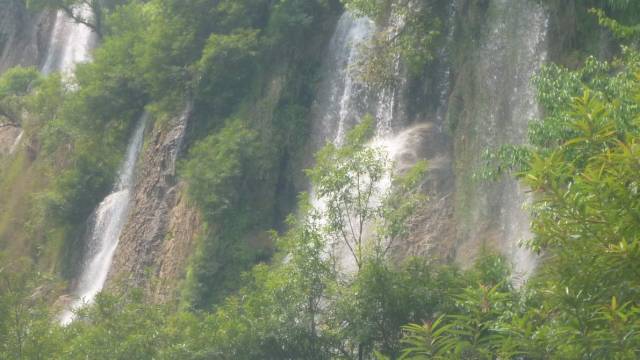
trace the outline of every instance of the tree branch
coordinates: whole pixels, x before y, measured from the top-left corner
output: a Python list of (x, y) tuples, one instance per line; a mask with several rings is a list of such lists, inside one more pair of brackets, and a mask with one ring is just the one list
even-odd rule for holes
[[(99, 20), (95, 24), (84, 18), (80, 15), (76, 14), (72, 8), (68, 6), (62, 5), (60, 7), (65, 14), (74, 21), (78, 23), (86, 26), (92, 30), (100, 38), (102, 38), (102, 33), (99, 27)], [(95, 7), (90, 4), (88, 4), (92, 9), (97, 19), (99, 16), (99, 11), (97, 14)]]
[[(341, 234), (345, 243), (353, 256), (359, 269), (360, 269), (361, 266), (358, 257), (355, 252), (348, 239), (348, 236), (345, 230), (345, 226), (339, 226)], [(344, 218), (344, 214), (342, 214), (342, 210), (340, 209), (340, 205), (338, 201), (337, 206), (339, 214), (338, 214), (343, 220)]]

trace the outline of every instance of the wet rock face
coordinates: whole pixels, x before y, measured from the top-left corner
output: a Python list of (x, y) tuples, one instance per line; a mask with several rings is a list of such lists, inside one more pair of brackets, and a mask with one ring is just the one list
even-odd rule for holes
[[(534, 88), (531, 82), (532, 77), (547, 59), (548, 49), (547, 42), (549, 18), (547, 9), (535, 2), (521, 1), (492, 0), (482, 10), (476, 39), (468, 44), (463, 41), (477, 27), (460, 25), (460, 42), (455, 46), (467, 48), (458, 51), (464, 57), (455, 62), (460, 65), (455, 69), (448, 113), (449, 122), (454, 131), (455, 211), (457, 246), (456, 260), (467, 266), (484, 246), (498, 250), (512, 260), (517, 271), (531, 271), (531, 261), (522, 261), (517, 243), (530, 237), (527, 213), (521, 207), (528, 198), (515, 180), (506, 177), (500, 181), (482, 181), (475, 176), (484, 166), (483, 155), (487, 149), (494, 150), (505, 144), (521, 144), (527, 142), (526, 135), (529, 122), (539, 117)], [(470, 24), (470, 20), (459, 24)]]
[[(154, 298), (161, 300), (167, 298), (171, 288), (182, 275), (186, 259), (191, 251), (191, 245), (200, 226), (200, 222), (197, 213), (188, 206), (183, 198), (184, 186), (178, 183), (176, 177), (176, 164), (187, 124), (189, 111), (185, 111), (182, 115), (174, 118), (166, 125), (154, 128), (143, 152), (137, 183), (132, 196), (131, 212), (121, 236), (106, 286), (112, 288), (145, 287), (153, 292)], [(156, 276), (162, 280), (156, 289), (151, 289), (153, 281), (146, 281)]]
[(26, 9), (23, 1), (17, 0), (0, 0), (0, 72), (3, 72), (9, 68), (17, 65), (28, 66), (40, 66), (44, 61), (55, 19), (55, 12), (31, 13)]
[(393, 256), (399, 260), (411, 256), (423, 256), (444, 261), (450, 259), (454, 250), (455, 229), (453, 196), (454, 188), (454, 175), (452, 165), (452, 147), (450, 137), (439, 128), (437, 122), (421, 122), (407, 130), (406, 150), (399, 154), (395, 160), (400, 171), (411, 166), (421, 159), (426, 159), (428, 166), (427, 174), (422, 184), (422, 188), (428, 197), (428, 200), (410, 223), (410, 235), (393, 250)]

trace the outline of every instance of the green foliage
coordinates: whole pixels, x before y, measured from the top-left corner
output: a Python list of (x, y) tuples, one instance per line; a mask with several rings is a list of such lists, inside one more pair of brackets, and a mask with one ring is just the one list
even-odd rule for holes
[(12, 96), (24, 96), (28, 94), (31, 89), (35, 86), (40, 79), (40, 75), (36, 70), (32, 68), (14, 67), (3, 73), (0, 79), (0, 97)]
[(51, 280), (45, 278), (35, 270), (28, 259), (11, 259), (0, 252), (0, 357), (7, 359), (45, 359), (56, 353), (61, 339), (60, 333), (56, 327), (51, 325), (53, 318), (47, 303), (47, 297), (56, 296), (58, 290)]
[[(603, 10), (599, 9), (591, 9), (590, 12), (596, 16), (600, 25), (608, 29), (613, 33), (616, 38), (623, 41), (628, 40), (632, 41), (640, 36), (640, 25), (631, 26), (627, 26), (622, 24), (616, 20), (607, 16)], [(628, 6), (628, 2), (627, 4), (624, 6)]]
[[(402, 355), (399, 359), (406, 359), (425, 360), (429, 359), (438, 360), (450, 359), (449, 354), (453, 353), (457, 342), (455, 338), (448, 338), (445, 334), (451, 330), (454, 324), (445, 324), (443, 321), (445, 316), (441, 316), (432, 322), (428, 322), (423, 325), (411, 324), (402, 327), (406, 334), (402, 341), (404, 348)], [(382, 359), (385, 357), (378, 356)]]
[[(441, 20), (433, 13), (432, 6), (435, 1), (425, 0), (415, 2), (407, 0), (393, 2), (389, 0), (343, 0), (344, 5), (357, 15), (370, 17), (380, 23), (388, 26), (385, 31), (377, 32), (369, 44), (362, 47), (365, 54), (363, 63), (359, 65), (360, 75), (366, 82), (380, 87), (391, 86), (397, 81), (399, 61), (404, 63), (412, 76), (418, 76), (422, 74), (426, 66), (434, 58), (434, 49), (441, 34)], [(393, 18), (400, 19), (399, 24), (394, 24)]]
[(20, 126), (23, 121), (21, 112), (24, 106), (25, 98), (41, 80), (37, 70), (30, 68), (15, 67), (3, 73), (0, 79), (0, 125), (9, 124)]
[[(531, 124), (529, 134), (530, 146), (504, 147), (488, 160), (497, 166), (497, 174), (515, 170), (522, 181), (534, 193), (531, 207), (533, 239), (526, 245), (545, 255), (535, 277), (519, 291), (506, 286), (507, 268), (498, 259), (486, 258), (477, 264), (481, 275), (474, 275), (481, 287), (470, 287), (456, 297), (458, 308), (432, 324), (407, 326), (404, 356), (409, 359), (434, 358), (489, 359), (586, 359), (633, 359), (638, 357), (639, 332), (638, 273), (638, 200), (636, 185), (638, 181), (638, 153), (640, 86), (638, 54), (634, 48), (623, 48), (621, 58), (608, 62), (588, 58), (582, 68), (573, 71), (554, 65), (546, 66), (534, 80), (538, 90), (538, 99), (544, 110), (544, 118)], [(598, 13), (602, 23), (625, 36), (634, 35), (633, 31)]]
[(400, 353), (401, 347), (400, 341), (402, 337), (401, 326), (409, 322), (427, 321), (436, 317), (438, 313), (451, 308), (453, 304), (450, 295), (456, 287), (461, 285), (463, 281), (454, 279), (455, 273), (445, 268), (438, 267), (423, 259), (408, 259), (408, 261), (397, 267), (379, 259), (367, 261), (353, 281), (346, 286), (339, 288), (338, 296), (333, 309), (329, 309), (331, 314), (330, 325), (331, 332), (335, 332), (334, 336), (342, 342), (342, 348), (349, 353), (351, 358), (359, 356), (370, 357), (373, 351), (395, 357)]
[(108, 295), (98, 295), (94, 308), (81, 310), (79, 314), (82, 320), (74, 322), (65, 329), (64, 355), (59, 358), (72, 359), (84, 359), (88, 357), (100, 359), (150, 359), (163, 358), (161, 354), (169, 341), (164, 329), (170, 319), (163, 308), (143, 303), (141, 295), (135, 293), (124, 299)]
[(185, 162), (182, 171), (189, 184), (189, 194), (203, 210), (207, 218), (214, 218), (220, 214), (235, 209), (242, 194), (238, 186), (243, 180), (256, 174), (257, 169), (248, 167), (248, 160), (256, 156), (259, 152), (256, 133), (248, 128), (239, 120), (231, 120), (219, 133), (211, 135), (195, 144), (190, 151), (189, 160)]
[[(326, 0), (283, 0), (275, 3), (273, 7), (266, 30), (269, 40), (276, 51), (288, 50), (286, 51), (298, 50), (302, 47), (304, 42), (309, 40), (315, 30), (322, 25), (320, 21), (322, 17), (317, 15), (327, 12), (330, 9), (332, 1)], [(280, 53), (275, 56), (283, 56)]]
[(377, 19), (382, 16), (385, 15), (385, 11), (389, 10), (391, 6), (391, 2), (387, 0), (345, 0), (341, 2), (345, 5), (345, 7), (348, 9), (359, 15), (369, 17), (373, 19)]
[[(640, 129), (634, 118), (640, 115), (640, 108), (636, 99), (637, 91), (634, 87), (637, 82), (636, 74), (640, 69), (640, 58), (637, 52), (629, 48), (624, 48), (621, 58), (610, 62), (598, 60), (588, 56), (583, 67), (573, 71), (554, 64), (545, 65), (532, 81), (537, 88), (537, 100), (545, 111), (544, 121), (535, 121), (530, 124), (528, 133), (529, 143), (542, 152), (555, 147), (580, 136), (574, 125), (577, 112), (586, 111), (594, 112), (591, 126), (598, 128), (604, 120), (601, 112), (605, 111), (610, 130), (614, 131), (619, 135), (626, 132), (636, 132)], [(511, 172), (519, 173), (527, 170), (532, 159), (532, 149), (527, 147), (506, 145), (498, 149), (488, 149), (485, 154), (485, 165), (478, 175), (480, 179), (491, 179), (503, 174)], [(583, 149), (576, 149), (570, 156), (588, 157), (592, 152), (579, 154)], [(575, 98), (583, 98), (576, 103)]]
[[(279, 52), (291, 55), (323, 18), (319, 14), (333, 5), (326, 1), (201, 0), (154, 0), (130, 3), (109, 10), (103, 42), (92, 63), (79, 66), (73, 81), (54, 75), (42, 80), (33, 69), (15, 68), (0, 78), (0, 105), (12, 111), (4, 117), (25, 127), (43, 175), (52, 179), (35, 197), (28, 225), (34, 237), (63, 238), (68, 249), (90, 211), (110, 188), (126, 136), (145, 105), (157, 114), (171, 114), (188, 99), (195, 99), (195, 129), (206, 129), (194, 137), (180, 173), (188, 183), (189, 197), (203, 213), (206, 227), (189, 270), (185, 298), (194, 308), (215, 310), (199, 313), (150, 305), (137, 290), (120, 297), (104, 294), (68, 328), (58, 328), (44, 300), (58, 295), (57, 285), (42, 277), (31, 263), (0, 258), (0, 358), (209, 359), (282, 359), (387, 358), (420, 359), (638, 359), (640, 344), (640, 237), (640, 142), (640, 54), (626, 47), (619, 58), (608, 63), (590, 58), (575, 72), (555, 65), (547, 66), (535, 80), (545, 117), (531, 126), (529, 147), (506, 147), (489, 160), (499, 164), (498, 172), (514, 169), (533, 192), (531, 248), (547, 255), (537, 275), (521, 289), (511, 287), (510, 266), (503, 257), (483, 255), (468, 272), (416, 258), (394, 265), (387, 256), (391, 248), (408, 234), (407, 223), (425, 199), (419, 188), (427, 165), (422, 163), (399, 175), (382, 151), (367, 144), (373, 131), (371, 118), (354, 128), (343, 147), (327, 146), (317, 156), (317, 166), (307, 172), (324, 207), (313, 208), (304, 196), (300, 202), (301, 213), (283, 236), (273, 235), (279, 251), (270, 263), (263, 263), (242, 275), (255, 262), (269, 258), (247, 245), (259, 230), (276, 222), (265, 214), (272, 210), (271, 193), (281, 183), (266, 174), (284, 169), (302, 146), (313, 84), (313, 66), (296, 61), (284, 70), (297, 73), (283, 81), (284, 92), (272, 115), (253, 120), (245, 109), (266, 79), (253, 80), (263, 70), (280, 66)], [(397, 34), (384, 33), (371, 44), (374, 74), (384, 76), (400, 53), (412, 73), (418, 73), (431, 58), (430, 49), (440, 34), (427, 0), (410, 7), (404, 2), (353, 0), (346, 5), (383, 23), (393, 11), (406, 21)], [(633, 15), (634, 3), (623, 0), (596, 14), (616, 35), (633, 40), (637, 29), (607, 16), (624, 10)], [(342, 262), (330, 245), (340, 243), (348, 247), (358, 268), (349, 273), (340, 272)], [(56, 6), (72, 2), (47, 2)]]
[[(223, 117), (230, 114), (251, 89), (252, 72), (259, 49), (259, 26), (266, 27), (269, 4), (262, 0), (208, 2), (196, 0), (187, 1), (155, 0), (150, 2), (92, 1), (33, 1), (30, 6), (56, 8), (77, 12), (76, 4), (81, 2), (101, 12), (91, 20), (100, 21), (104, 28), (100, 46), (93, 53), (93, 62), (77, 66), (74, 76), (63, 79), (58, 73), (43, 80), (35, 79), (29, 87), (29, 93), (9, 94), (4, 98), (11, 100), (11, 114), (27, 114), (23, 120), (31, 159), (36, 159), (35, 167), (43, 179), (53, 179), (39, 184), (34, 199), (23, 199), (30, 209), (20, 216), (29, 216), (29, 235), (42, 244), (62, 241), (70, 249), (87, 218), (113, 182), (118, 161), (133, 124), (145, 107), (159, 118), (170, 116), (188, 100), (196, 102), (194, 124), (203, 119), (210, 123), (205, 129), (218, 129)], [(18, 80), (28, 80), (29, 71), (17, 69), (6, 74), (15, 82), (5, 82), (6, 86), (21, 85)]]
[[(316, 154), (316, 166), (306, 171), (313, 185), (317, 196), (326, 208), (323, 212), (326, 220), (325, 229), (333, 244), (341, 243), (347, 247), (356, 265), (361, 268), (367, 256), (384, 257), (394, 244), (407, 235), (406, 224), (410, 217), (423, 202), (424, 198), (417, 189), (426, 169), (425, 163), (420, 163), (403, 175), (394, 174), (393, 165), (381, 149), (366, 145), (373, 132), (373, 118), (365, 117), (362, 122), (349, 132), (345, 143), (341, 148), (329, 143)], [(367, 242), (365, 238), (365, 230), (377, 226), (375, 240)], [(397, 187), (385, 188), (383, 182), (388, 180)]]
[(239, 30), (230, 35), (222, 35), (214, 34), (207, 40), (202, 56), (196, 65), (197, 71), (196, 99), (202, 107), (211, 111), (220, 116), (226, 116), (246, 93), (251, 79), (254, 74), (257, 45), (257, 30)]
[(633, 12), (639, 9), (637, 2), (630, 0), (581, 0), (592, 6), (610, 9), (615, 12), (615, 16), (625, 12)]
[(271, 266), (257, 265), (244, 281), (246, 285), (236, 297), (232, 297), (216, 312), (217, 326), (216, 334), (222, 336), (214, 341), (221, 358), (231, 359), (288, 358), (300, 358), (319, 359), (328, 358), (326, 347), (330, 340), (321, 329), (320, 315), (321, 303), (330, 292), (335, 275), (326, 254), (322, 236), (311, 223), (294, 224), (293, 228), (285, 237), (277, 239), (282, 248), (283, 254), (287, 254), (286, 260)]
[[(230, 121), (219, 133), (209, 136), (195, 144), (190, 151), (188, 159), (182, 166), (182, 172), (189, 185), (189, 195), (202, 211), (208, 224), (225, 224), (220, 228), (210, 228), (201, 242), (191, 273), (191, 297), (196, 306), (202, 306), (211, 300), (209, 294), (214, 294), (225, 287), (220, 276), (235, 274), (234, 280), (242, 270), (241, 266), (251, 261), (247, 256), (251, 257), (241, 240), (244, 231), (252, 226), (251, 210), (245, 208), (252, 189), (260, 177), (261, 169), (257, 168), (255, 161), (262, 153), (255, 131), (249, 130), (243, 122), (237, 119)], [(218, 299), (223, 294), (216, 294)]]

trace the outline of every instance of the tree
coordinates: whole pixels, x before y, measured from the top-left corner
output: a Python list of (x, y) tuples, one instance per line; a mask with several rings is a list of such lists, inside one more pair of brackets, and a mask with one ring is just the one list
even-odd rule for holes
[[(322, 204), (322, 219), (327, 236), (334, 245), (340, 243), (346, 246), (359, 270), (368, 255), (384, 258), (392, 247), (407, 235), (406, 226), (409, 219), (426, 199), (420, 192), (419, 186), (426, 168), (426, 162), (419, 162), (410, 170), (404, 174), (397, 174), (393, 168), (393, 164), (382, 150), (368, 145), (373, 129), (373, 117), (365, 117), (362, 122), (349, 132), (345, 143), (341, 148), (329, 143), (316, 154), (316, 166), (306, 171), (314, 187), (315, 195)], [(369, 231), (371, 240), (366, 242)], [(391, 186), (384, 186), (387, 180)]]
[(118, 5), (126, 4), (126, 0), (25, 0), (28, 7), (36, 10), (47, 9), (61, 10), (72, 20), (89, 28), (102, 39), (105, 33), (104, 25), (107, 14)]
[[(158, 359), (163, 352), (170, 348), (168, 328), (168, 323), (172, 318), (167, 311), (166, 307), (144, 303), (141, 290), (135, 289), (125, 296), (116, 296), (109, 294), (99, 294), (93, 306), (79, 311), (79, 319), (73, 322), (65, 328), (64, 349), (64, 359), (85, 359), (89, 357), (99, 359)], [(178, 342), (186, 340), (183, 338), (172, 338)]]
[(203, 107), (211, 109), (210, 111), (220, 116), (227, 116), (240, 99), (245, 95), (256, 65), (255, 61), (258, 45), (257, 30), (241, 29), (229, 35), (214, 34), (209, 37), (203, 50), (202, 56), (196, 64), (196, 100)]
[(45, 359), (58, 356), (61, 346), (61, 333), (55, 325), (51, 325), (54, 319), (46, 300), (51, 297), (55, 297), (59, 290), (55, 283), (38, 273), (32, 263), (24, 258), (11, 260), (0, 252), (0, 357), (10, 359)]
[[(579, 353), (599, 357), (614, 353), (625, 358), (636, 357), (640, 338), (636, 330), (640, 324), (637, 301), (640, 275), (637, 265), (640, 254), (640, 218), (638, 214), (640, 202), (635, 186), (638, 182), (639, 137), (637, 132), (616, 131), (615, 117), (605, 105), (586, 92), (584, 96), (574, 100), (570, 128), (575, 132), (576, 137), (543, 154), (535, 153), (524, 180), (538, 195), (533, 207), (533, 229), (535, 236), (531, 244), (537, 249), (543, 249), (555, 255), (547, 263), (542, 273), (546, 280), (542, 290), (548, 293), (548, 306), (561, 310), (557, 315), (561, 330), (567, 336), (560, 342), (553, 338), (549, 338), (561, 354)], [(629, 333), (621, 337), (608, 337), (597, 329), (604, 329), (615, 334)], [(621, 315), (625, 321), (615, 320)]]
[(357, 15), (369, 17), (378, 23), (387, 25), (384, 31), (377, 32), (368, 44), (362, 48), (365, 54), (359, 68), (361, 77), (370, 84), (381, 87), (392, 86), (398, 81), (399, 67), (401, 62), (405, 65), (411, 75), (418, 76), (423, 72), (426, 66), (434, 57), (434, 48), (441, 34), (442, 22), (432, 9), (433, 1), (427, 0), (416, 1), (412, 0), (391, 1), (387, 0), (342, 0), (346, 7)]
[(40, 76), (37, 70), (33, 68), (14, 67), (5, 72), (0, 78), (0, 127), (7, 126), (21, 126), (22, 122), (22, 116), (25, 109), (25, 101), (27, 97), (38, 84), (41, 80)]

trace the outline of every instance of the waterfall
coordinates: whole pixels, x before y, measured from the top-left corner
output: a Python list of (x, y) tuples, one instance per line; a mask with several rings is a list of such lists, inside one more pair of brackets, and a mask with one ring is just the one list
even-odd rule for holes
[(144, 131), (148, 116), (146, 112), (141, 118), (129, 143), (124, 161), (118, 173), (118, 179), (111, 194), (102, 201), (93, 214), (84, 262), (79, 280), (74, 292), (75, 301), (71, 305), (60, 317), (60, 321), (63, 325), (71, 322), (74, 317), (74, 311), (85, 305), (92, 303), (95, 297), (102, 289), (106, 280), (112, 261), (113, 256), (118, 244), (120, 234), (125, 224), (129, 210), (131, 194), (135, 179), (135, 169), (137, 160), (142, 147)]
[[(364, 62), (362, 51), (376, 33), (377, 29), (373, 21), (365, 17), (358, 17), (346, 11), (339, 20), (330, 42), (326, 57), (323, 62), (323, 78), (313, 107), (313, 141), (316, 149), (328, 142), (339, 145), (343, 143), (346, 133), (367, 114), (374, 115), (376, 122), (376, 137), (388, 136), (401, 129), (404, 121), (397, 111), (397, 94), (404, 84), (404, 79), (400, 75), (400, 59), (398, 55), (392, 65), (400, 84), (378, 88), (371, 88), (359, 78), (359, 68)], [(396, 29), (402, 25), (402, 20), (392, 15), (388, 36), (393, 37)]]
[[(368, 145), (384, 152), (385, 156), (391, 160), (414, 158), (414, 164), (417, 157), (406, 156), (411, 150), (409, 144), (414, 135), (421, 132), (423, 125), (396, 133), (403, 128), (404, 120), (397, 110), (397, 95), (403, 85), (403, 80), (395, 86), (388, 86), (381, 89), (371, 88), (359, 78), (359, 66), (363, 66), (364, 61), (362, 51), (377, 32), (374, 22), (365, 17), (357, 17), (346, 11), (339, 20), (323, 63), (323, 79), (312, 111), (313, 143), (316, 149), (329, 142), (339, 146), (343, 144), (347, 132), (367, 114), (375, 117), (375, 137)], [(334, 249), (338, 262), (347, 273), (355, 270), (355, 262), (345, 244), (330, 244)], [(376, 192), (380, 195), (385, 194), (391, 186), (391, 174), (387, 174), (380, 183)], [(397, 27), (401, 26), (402, 19), (392, 15), (388, 36), (393, 36)], [(315, 197), (311, 188), (312, 199), (315, 208), (322, 212), (327, 208), (321, 200)], [(393, 64), (395, 75), (400, 78), (400, 59), (398, 55)], [(381, 200), (375, 197), (372, 205)]]
[(24, 131), (22, 128), (19, 133), (13, 143), (9, 150), (8, 154), (13, 154), (17, 149), (24, 135)]
[[(86, 62), (90, 60), (90, 51), (95, 42), (95, 34), (88, 26), (79, 23), (68, 17), (63, 10), (57, 11), (55, 22), (51, 36), (49, 46), (45, 60), (41, 70), (45, 74), (49, 74), (56, 71), (61, 71), (67, 75), (72, 72), (76, 64)], [(86, 19), (91, 19), (93, 15), (91, 9), (86, 5), (82, 5), (77, 9), (79, 15)]]
[(323, 81), (314, 105), (313, 124), (313, 134), (315, 147), (320, 147), (328, 141), (338, 145), (343, 142), (346, 131), (358, 122), (369, 110), (367, 101), (369, 96), (366, 85), (358, 79), (356, 68), (361, 59), (361, 46), (371, 39), (375, 30), (373, 22), (367, 18), (354, 16), (346, 11), (340, 18), (333, 36), (330, 42), (326, 57), (323, 64)]
[(538, 106), (535, 99), (535, 89), (531, 83), (531, 78), (548, 58), (546, 40), (548, 24), (548, 15), (543, 6), (534, 2), (523, 1), (495, 0), (490, 2), (486, 12), (484, 29), (480, 34), (479, 48), (467, 55), (470, 69), (467, 78), (472, 80), (459, 84), (458, 95), (464, 105), (464, 114), (457, 120), (456, 137), (456, 156), (458, 160), (456, 171), (457, 222), (461, 244), (458, 248), (457, 259), (463, 263), (469, 263), (485, 242), (490, 247), (499, 250), (510, 259), (514, 267), (516, 280), (525, 279), (535, 266), (536, 258), (528, 251), (518, 246), (519, 242), (531, 237), (529, 219), (523, 205), (528, 201), (524, 190), (510, 177), (497, 182), (479, 184), (473, 180), (473, 173), (483, 165), (482, 155), (486, 149), (496, 149), (504, 144), (522, 144), (526, 142), (529, 120), (539, 117)]
[[(362, 64), (362, 46), (375, 36), (393, 36), (403, 23), (402, 17), (392, 12), (386, 29), (377, 29), (371, 20), (354, 16), (347, 12), (340, 18), (324, 59), (322, 78), (312, 112), (312, 137), (315, 150), (329, 142), (339, 146), (343, 143), (345, 134), (367, 113), (375, 117), (376, 134), (370, 145), (382, 149), (395, 164), (396, 170), (401, 171), (422, 158), (429, 158), (428, 191), (432, 200), (424, 214), (419, 214), (423, 223), (418, 233), (412, 234), (414, 241), (430, 242), (425, 248), (436, 246), (446, 253), (447, 246), (455, 247), (458, 261), (469, 264), (485, 243), (507, 256), (514, 265), (516, 282), (532, 272), (537, 258), (517, 244), (531, 236), (528, 215), (522, 207), (529, 199), (516, 180), (508, 179), (488, 184), (480, 184), (472, 177), (482, 162), (483, 151), (507, 144), (525, 144), (529, 120), (539, 116), (531, 78), (546, 60), (546, 41), (548, 15), (542, 5), (529, 2), (494, 0), (489, 3), (483, 28), (478, 34), (478, 45), (464, 50), (466, 63), (452, 71), (464, 71), (469, 74), (454, 84), (449, 84), (449, 75), (454, 62), (444, 48), (438, 55), (438, 65), (429, 76), (440, 84), (431, 95), (438, 98), (424, 101), (439, 104), (433, 113), (420, 114), (416, 126), (408, 127), (407, 115), (402, 110), (400, 96), (406, 89), (400, 58), (391, 65), (399, 81), (395, 85), (380, 89), (372, 89), (358, 78), (357, 66)], [(456, 8), (453, 4), (446, 8), (447, 24), (446, 41), (449, 45), (454, 39)], [(452, 110), (462, 114), (454, 134), (449, 135), (444, 124)], [(455, 109), (461, 102), (449, 106), (448, 99), (452, 89), (462, 101), (463, 109)], [(314, 199), (315, 205), (322, 210), (322, 203)], [(389, 178), (381, 186), (390, 187)], [(465, 87), (456, 90), (450, 86)], [(457, 237), (458, 245), (452, 244)]]
[[(505, 89), (509, 96), (508, 100), (511, 108), (512, 123), (509, 130), (505, 132), (503, 142), (509, 144), (521, 144), (525, 142), (529, 121), (540, 116), (531, 79), (547, 59), (546, 40), (548, 17), (542, 6), (531, 4), (514, 5), (511, 1), (501, 0), (495, 2), (496, 10), (499, 14), (496, 28), (492, 29), (492, 38), (486, 50), (494, 54), (502, 52), (507, 60), (515, 60), (517, 71), (513, 74), (506, 74), (499, 67), (491, 67), (491, 78), (498, 79), (502, 76), (513, 76), (512, 89)], [(500, 219), (503, 233), (502, 248), (513, 264), (517, 282), (528, 277), (536, 266), (536, 257), (528, 250), (518, 245), (520, 241), (531, 237), (529, 217), (523, 207), (529, 200), (524, 190), (515, 179), (505, 180)], [(527, 23), (523, 23), (511, 20), (514, 15), (511, 11), (520, 11)], [(511, 54), (506, 53), (511, 46)]]
[[(90, 60), (90, 51), (95, 44), (95, 35), (91, 29), (85, 25), (76, 22), (68, 17), (64, 12), (60, 10), (56, 14), (55, 23), (51, 35), (44, 63), (40, 70), (43, 74), (47, 75), (60, 70), (66, 77), (70, 77), (76, 64), (86, 62)], [(78, 10), (79, 15), (86, 19), (92, 18), (92, 10), (86, 5), (82, 5)], [(13, 154), (18, 147), (24, 135), (22, 130), (10, 149), (9, 154)]]

